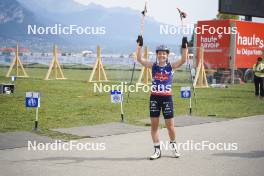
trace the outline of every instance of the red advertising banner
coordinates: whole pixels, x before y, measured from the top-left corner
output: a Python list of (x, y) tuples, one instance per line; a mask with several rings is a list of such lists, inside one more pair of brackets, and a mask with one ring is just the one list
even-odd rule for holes
[(197, 31), (195, 31), (197, 34), (197, 47), (204, 47), (204, 59), (205, 67), (208, 68), (229, 68), (229, 56), (230, 38), (230, 34), (236, 31), (230, 27), (230, 21), (228, 20), (212, 20), (210, 21), (199, 21), (197, 25)]
[(235, 64), (237, 68), (252, 68), (252, 67), (256, 62), (257, 58), (261, 56), (262, 55), (262, 51), (264, 48), (264, 24), (262, 23), (257, 23), (241, 21), (236, 21), (236, 25), (238, 32), (236, 36), (236, 51)]
[[(242, 21), (230, 20), (213, 20), (209, 21), (199, 21), (197, 25), (196, 31), (197, 41), (196, 46), (199, 47), (203, 46), (205, 50), (204, 53), (204, 62), (206, 68), (229, 68), (230, 56), (230, 47), (235, 48), (235, 68), (251, 68), (256, 61), (257, 57), (260, 57), (264, 48), (264, 23), (259, 23)], [(232, 34), (236, 35), (236, 39), (234, 43), (235, 46), (230, 46), (231, 42), (231, 36)], [(231, 21), (235, 24), (232, 28), (231, 26)], [(199, 56), (199, 52), (197, 52), (197, 56)]]

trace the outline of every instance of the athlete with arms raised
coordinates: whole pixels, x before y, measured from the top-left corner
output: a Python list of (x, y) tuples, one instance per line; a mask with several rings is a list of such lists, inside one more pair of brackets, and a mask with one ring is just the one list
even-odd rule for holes
[(159, 159), (161, 155), (159, 136), (158, 132), (160, 111), (162, 111), (165, 121), (166, 126), (170, 140), (171, 148), (173, 152), (173, 156), (177, 158), (181, 156), (177, 148), (176, 139), (176, 134), (174, 126), (174, 120), (173, 103), (172, 90), (173, 74), (175, 70), (185, 63), (187, 58), (188, 52), (188, 46), (187, 38), (183, 36), (182, 43), (182, 55), (181, 59), (175, 62), (168, 62), (169, 50), (165, 45), (161, 45), (156, 48), (156, 55), (157, 59), (156, 62), (149, 61), (142, 57), (143, 36), (139, 35), (137, 41), (138, 44), (137, 49), (137, 61), (145, 67), (152, 69), (152, 83), (149, 108), (150, 110), (151, 128), (151, 132), (152, 140), (154, 144), (154, 150), (155, 148), (154, 155), (150, 156), (150, 160)]

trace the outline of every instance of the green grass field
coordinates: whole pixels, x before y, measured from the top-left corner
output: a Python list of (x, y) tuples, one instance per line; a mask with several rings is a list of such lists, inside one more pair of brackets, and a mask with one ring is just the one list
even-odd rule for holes
[[(24, 130), (28, 131), (32, 130), (35, 116), (35, 109), (30, 109), (26, 110), (25, 105), (25, 92), (30, 91), (37, 91), (41, 92), (41, 107), (39, 110), (39, 120), (40, 126), (43, 131), (54, 128), (70, 127), (97, 124), (116, 121), (120, 121), (120, 104), (111, 104), (110, 97), (110, 93), (93, 93), (93, 83), (86, 83), (91, 70), (64, 69), (65, 76), (69, 79), (65, 80), (56, 80), (44, 81), (43, 79), (48, 69), (32, 68), (27, 68), (28, 74), (32, 77), (28, 78), (19, 78), (15, 81), (16, 89), (15, 94), (7, 95), (0, 94), (0, 132), (15, 131), (19, 131)], [(194, 115), (202, 116), (215, 115), (218, 117), (234, 118), (262, 114), (264, 114), (264, 100), (257, 99), (254, 95), (253, 84), (235, 85), (222, 89), (216, 88), (196, 89), (196, 97), (197, 105), (193, 104), (194, 108)], [(127, 94), (125, 94), (124, 105), (125, 118), (128, 123), (137, 124), (141, 124), (139, 120), (148, 118), (148, 109), (149, 93), (138, 92), (140, 93), (131, 93), (129, 103), (126, 103)], [(174, 84), (173, 91), (174, 92), (175, 114), (180, 115), (187, 114), (189, 101), (180, 98), (180, 86), (189, 84), (179, 81), (187, 77), (182, 73), (177, 71), (175, 80), (180, 80)], [(109, 78), (117, 76), (125, 75), (124, 80), (130, 80), (130, 73), (121, 72), (117, 70), (106, 70)], [(7, 68), (0, 68), (0, 83), (6, 83), (11, 82), (9, 78), (4, 77)], [(102, 84), (117, 84), (116, 81)], [(139, 74), (138, 70), (135, 75), (135, 81)]]

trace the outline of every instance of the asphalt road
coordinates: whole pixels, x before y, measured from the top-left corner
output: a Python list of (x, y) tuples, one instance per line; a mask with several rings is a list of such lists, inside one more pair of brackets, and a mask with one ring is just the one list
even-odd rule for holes
[[(39, 150), (35, 151), (29, 150), (25, 147), (12, 149), (0, 150), (0, 175), (7, 176), (20, 175), (31, 176), (42, 175), (48, 176), (69, 175), (102, 176), (104, 175), (117, 176), (175, 175), (179, 176), (183, 175), (204, 176), (236, 176), (262, 176), (264, 172), (264, 116), (250, 117), (226, 121), (216, 122), (190, 126), (181, 127), (177, 127), (177, 139), (178, 143), (184, 145), (191, 141), (195, 144), (201, 144), (204, 140), (212, 146), (219, 144), (228, 146), (226, 151), (222, 150), (211, 150), (207, 147), (202, 151), (193, 149), (181, 148), (181, 158), (177, 159), (171, 157), (171, 151), (167, 150), (163, 146), (162, 157), (154, 161), (147, 160), (153, 151), (149, 130), (147, 131), (94, 138), (88, 138), (76, 141), (80, 145), (87, 145), (89, 150), (83, 150), (79, 151), (75, 149), (71, 151), (54, 151), (50, 150), (46, 151)], [(166, 129), (160, 129), (160, 135), (161, 141), (165, 144), (168, 138)]]

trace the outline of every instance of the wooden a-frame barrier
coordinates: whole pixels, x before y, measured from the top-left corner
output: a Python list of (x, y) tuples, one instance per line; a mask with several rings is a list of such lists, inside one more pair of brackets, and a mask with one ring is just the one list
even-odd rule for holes
[[(101, 50), (100, 46), (97, 46), (97, 56), (95, 64), (94, 64), (92, 72), (89, 78), (88, 82), (99, 82), (108, 81), (108, 79), (105, 72), (102, 62), (101, 57)], [(101, 79), (101, 72), (103, 75), (103, 79)], [(95, 74), (95, 80), (93, 80), (94, 76)]]
[[(15, 57), (12, 62), (6, 75), (6, 77), (10, 77), (10, 75), (15, 65), (16, 74), (14, 75), (17, 77), (29, 77), (24, 68), (19, 57), (19, 47), (17, 43), (16, 48)], [(22, 73), (21, 75), (20, 73), (20, 69)]]
[[(143, 66), (141, 69), (141, 71), (137, 84), (143, 84), (147, 85), (151, 83), (152, 77), (151, 69), (147, 68)], [(144, 47), (144, 57), (147, 61), (149, 59), (148, 50), (148, 48), (146, 47)]]
[(206, 74), (204, 66), (204, 48), (202, 47), (200, 47), (199, 54), (200, 58), (199, 56), (199, 62), (196, 72), (195, 78), (193, 84), (194, 87), (197, 88), (208, 88), (208, 84), (206, 76)]
[(53, 70), (54, 76), (53, 74), (54, 78), (54, 79), (58, 80), (63, 79), (68, 79), (66, 78), (65, 78), (62, 70), (58, 60), (58, 54), (57, 47), (55, 44), (53, 47), (53, 58), (51, 63), (49, 67), (49, 69), (44, 79), (45, 80), (50, 80), (52, 79), (51, 76)]

